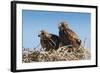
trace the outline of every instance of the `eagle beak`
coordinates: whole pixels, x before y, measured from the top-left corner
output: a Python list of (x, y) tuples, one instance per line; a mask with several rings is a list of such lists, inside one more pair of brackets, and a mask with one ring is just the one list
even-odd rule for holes
[(41, 34), (41, 30), (38, 34), (38, 36), (39, 38)]
[(40, 34), (37, 36), (40, 37)]

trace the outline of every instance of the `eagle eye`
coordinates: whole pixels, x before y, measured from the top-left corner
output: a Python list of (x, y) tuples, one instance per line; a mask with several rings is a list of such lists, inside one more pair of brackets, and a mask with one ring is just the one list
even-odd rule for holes
[(44, 33), (40, 33), (43, 35), (44, 35)]

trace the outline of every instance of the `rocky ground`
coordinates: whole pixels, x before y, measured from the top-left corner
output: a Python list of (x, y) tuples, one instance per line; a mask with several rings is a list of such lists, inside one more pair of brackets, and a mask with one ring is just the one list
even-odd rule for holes
[(50, 61), (48, 62), (53, 61), (64, 61), (79, 60), (86, 60), (91, 58), (90, 54), (90, 50), (89, 52), (88, 49), (84, 47), (81, 46), (78, 48), (71, 47), (65, 46), (58, 48), (58, 50), (45, 51), (41, 50), (43, 51), (35, 51), (37, 50), (31, 51), (25, 51), (23, 50), (22, 62), (24, 63), (39, 62), (47, 62)]

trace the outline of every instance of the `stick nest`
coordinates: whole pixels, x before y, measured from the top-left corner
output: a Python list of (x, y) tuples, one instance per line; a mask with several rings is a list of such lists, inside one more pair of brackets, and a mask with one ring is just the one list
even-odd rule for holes
[(65, 61), (80, 60), (87, 60), (91, 58), (90, 55), (90, 53), (88, 49), (82, 46), (81, 46), (78, 48), (71, 47), (65, 46), (61, 47), (59, 47), (58, 50), (42, 51), (44, 50), (40, 51), (35, 51), (37, 50), (31, 51), (26, 51), (28, 52), (23, 51), (22, 58), (22, 62), (24, 63), (39, 62), (48, 62), (52, 61), (50, 62), (55, 61)]

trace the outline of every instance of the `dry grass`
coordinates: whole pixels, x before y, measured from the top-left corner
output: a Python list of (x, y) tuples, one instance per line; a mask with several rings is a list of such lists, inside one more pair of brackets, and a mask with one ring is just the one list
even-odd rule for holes
[(23, 53), (22, 60), (23, 63), (38, 62), (47, 62), (50, 61), (48, 62), (53, 61), (64, 61), (79, 60), (85, 60), (90, 59), (90, 53), (87, 48), (81, 46), (78, 48), (77, 49), (73, 47), (71, 48), (70, 48), (67, 46), (62, 46), (64, 47), (60, 47), (58, 50), (46, 51), (34, 51), (36, 50), (27, 53)]

